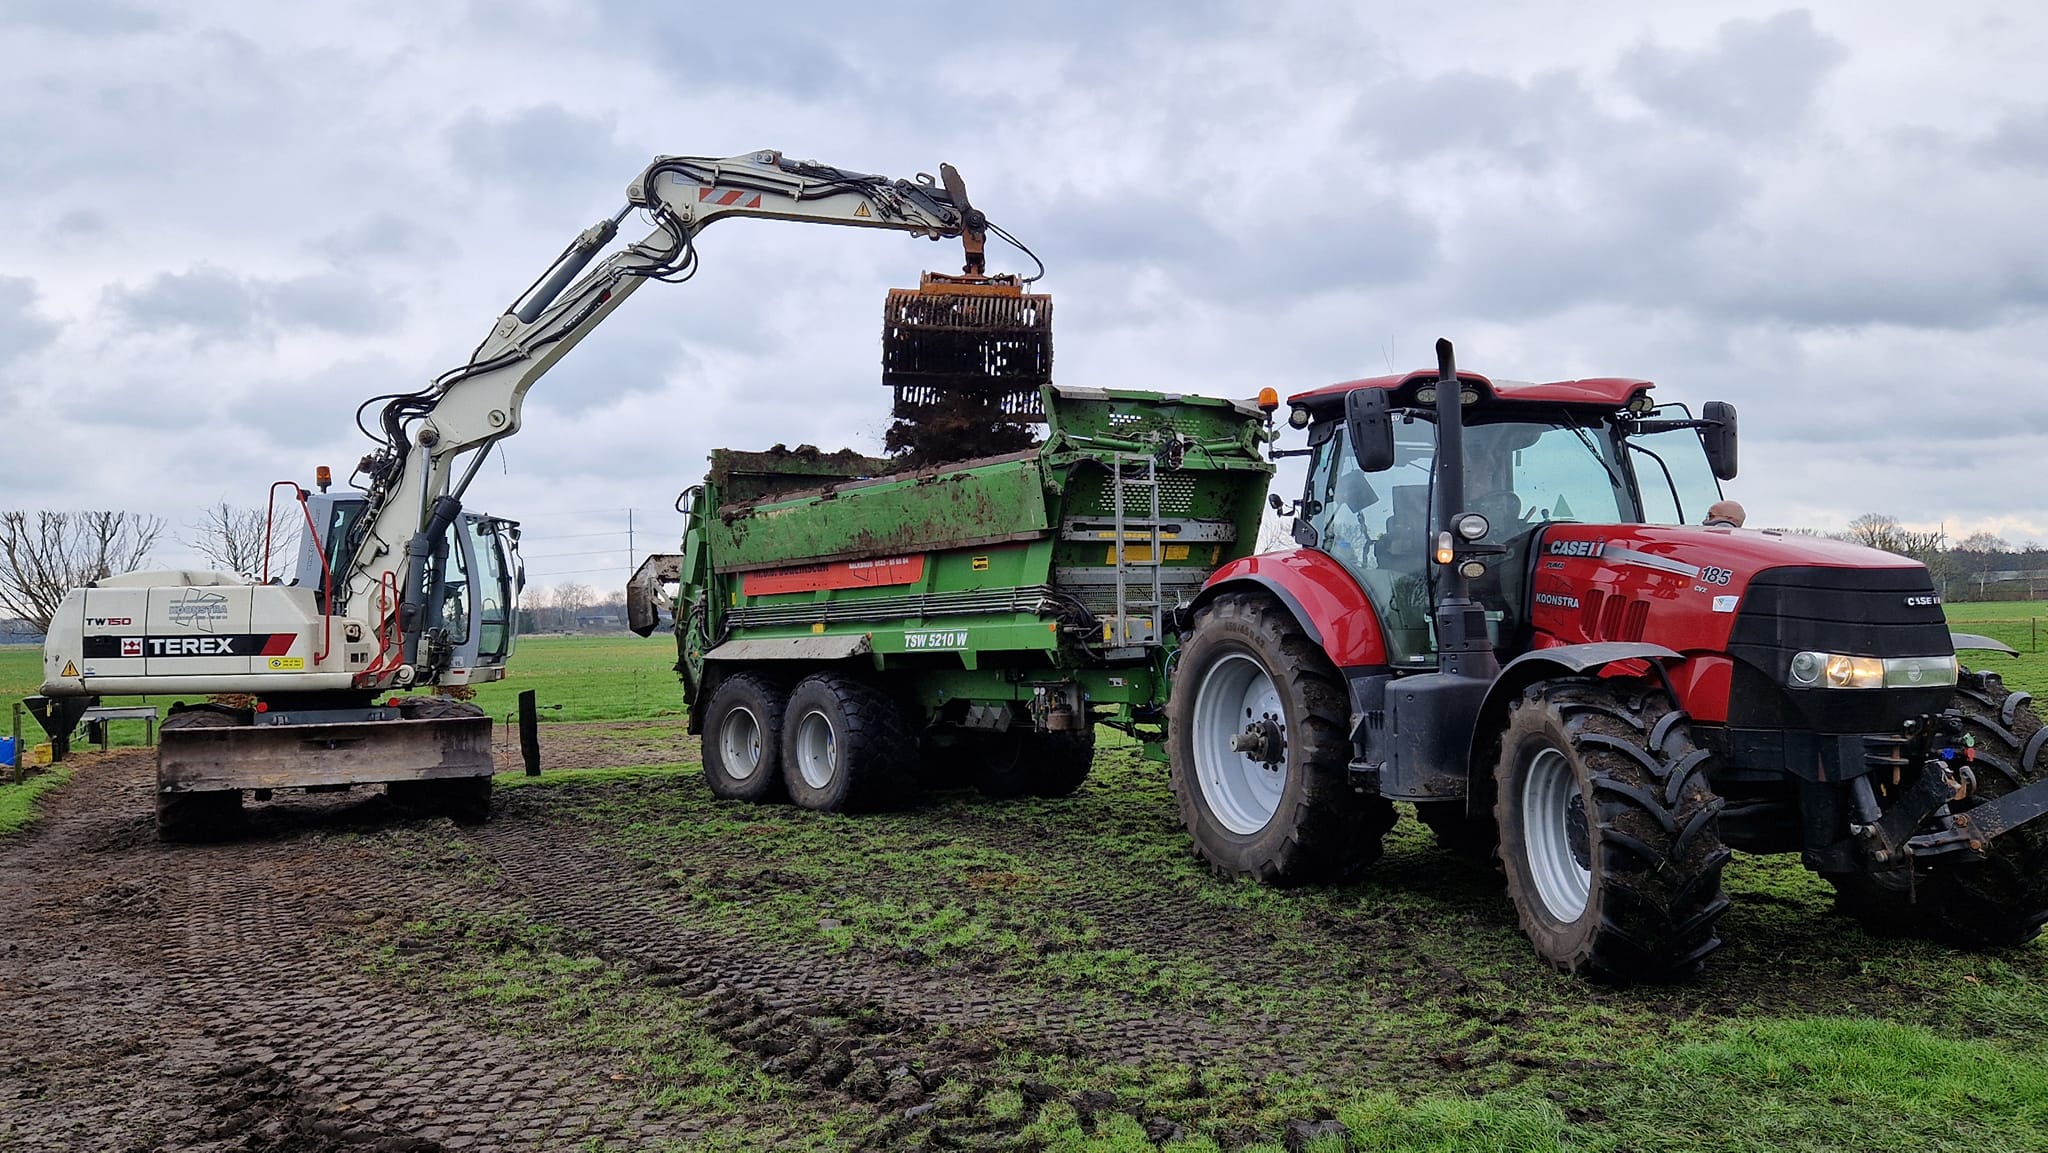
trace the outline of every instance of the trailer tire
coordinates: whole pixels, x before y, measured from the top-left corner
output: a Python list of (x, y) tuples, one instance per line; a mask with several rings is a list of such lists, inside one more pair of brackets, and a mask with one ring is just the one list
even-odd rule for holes
[(782, 688), (765, 678), (744, 672), (725, 677), (712, 693), (706, 705), (701, 736), (702, 760), (706, 781), (717, 798), (769, 804), (787, 798), (782, 772), (781, 730), (788, 699)]
[(781, 730), (781, 770), (790, 799), (799, 807), (822, 812), (872, 811), (900, 803), (910, 791), (912, 768), (908, 754), (915, 746), (894, 700), (881, 690), (846, 675), (828, 672), (805, 677), (790, 693)]
[(977, 769), (976, 786), (984, 795), (999, 799), (1026, 797), (1057, 798), (1071, 795), (1084, 783), (1091, 769), (1095, 746), (1093, 727), (1083, 732), (1038, 732), (1029, 730), (982, 738), (984, 757)]
[(1541, 957), (1562, 971), (1616, 983), (1685, 978), (1720, 944), (1714, 925), (1729, 903), (1720, 886), (1720, 872), (1731, 854), (1721, 843), (1715, 821), (1721, 803), (1708, 786), (1707, 752), (1694, 745), (1685, 714), (1672, 708), (1662, 693), (1610, 682), (1572, 679), (1537, 682), (1513, 703), (1494, 774), (1500, 864), (1521, 926)]
[[(2048, 820), (2035, 820), (1990, 841), (1984, 860), (1953, 862), (1937, 857), (1915, 866), (1917, 873), (1908, 879), (1905, 870), (1828, 876), (1837, 888), (1837, 909), (1854, 916), (1878, 934), (1920, 934), (1974, 949), (2010, 948), (2034, 940), (2048, 921)], [(1965, 731), (1975, 740), (1973, 769), (1978, 788), (1971, 800), (1951, 806), (1957, 812), (1997, 799), (2048, 776), (2048, 737), (2028, 694), (2011, 691), (1996, 673), (1977, 673), (1962, 671), (1953, 707), (1963, 714)]]
[[(1192, 837), (1194, 852), (1221, 875), (1250, 877), (1275, 886), (1345, 877), (1377, 860), (1396, 815), (1390, 801), (1354, 792), (1349, 781), (1348, 701), (1339, 675), (1326, 654), (1284, 607), (1263, 594), (1225, 593), (1197, 613), (1190, 641), (1181, 649), (1168, 707), (1169, 774), (1181, 821)], [(1277, 723), (1281, 757), (1272, 769), (1229, 746), (1246, 721)]]

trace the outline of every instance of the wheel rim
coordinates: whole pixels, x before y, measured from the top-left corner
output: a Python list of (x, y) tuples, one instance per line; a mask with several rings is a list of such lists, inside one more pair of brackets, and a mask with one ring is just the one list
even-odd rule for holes
[(1286, 787), (1288, 768), (1285, 756), (1272, 768), (1231, 747), (1231, 741), (1253, 723), (1269, 717), (1279, 728), (1284, 748), (1285, 716), (1278, 690), (1262, 664), (1246, 654), (1228, 654), (1212, 665), (1200, 684), (1195, 702), (1191, 740), (1198, 785), (1209, 810), (1229, 832), (1243, 836), (1259, 832), (1274, 818)]
[(835, 777), (837, 752), (835, 735), (829, 718), (821, 710), (813, 710), (804, 714), (798, 723), (795, 745), (797, 766), (800, 776), (807, 785), (815, 789), (825, 789)]
[(762, 729), (758, 718), (747, 708), (735, 708), (727, 714), (721, 726), (719, 742), (720, 753), (726, 775), (737, 781), (744, 781), (753, 777), (759, 766), (762, 754)]
[(1525, 776), (1521, 809), (1525, 855), (1534, 886), (1545, 909), (1559, 922), (1568, 924), (1578, 920), (1587, 908), (1591, 887), (1591, 872), (1588, 861), (1588, 820), (1575, 772), (1562, 751), (1545, 747), (1530, 762)]

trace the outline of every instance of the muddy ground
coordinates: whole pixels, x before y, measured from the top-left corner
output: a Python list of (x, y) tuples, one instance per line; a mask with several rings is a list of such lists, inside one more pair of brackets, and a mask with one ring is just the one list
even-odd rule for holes
[[(227, 844), (169, 847), (153, 839), (147, 749), (84, 754), (31, 830), (0, 842), (0, 1149), (341, 1150), (694, 1148), (1037, 1149), (1084, 1137), (1125, 1147), (1348, 1148), (1330, 1105), (1361, 1100), (1396, 1124), (1410, 1101), (1496, 1101), (1527, 1142), (1471, 1130), (1445, 1148), (1641, 1148), (1691, 1148), (1725, 1123), (1718, 1097), (1700, 1096), (1699, 1117), (1673, 1127), (1660, 1059), (1735, 1022), (1826, 1013), (1870, 1014), (2025, 1045), (2038, 1015), (2015, 1009), (2048, 969), (2038, 948), (1995, 962), (1865, 939), (1828, 911), (1824, 893), (1795, 870), (1738, 874), (1729, 946), (1701, 982), (1672, 989), (1604, 991), (1547, 972), (1530, 957), (1490, 872), (1439, 849), (1406, 824), (1374, 876), (1346, 889), (1281, 893), (1213, 882), (1190, 862), (1155, 770), (1123, 750), (1102, 753), (1088, 787), (1065, 802), (994, 804), (949, 793), (913, 813), (851, 819), (717, 802), (689, 770), (696, 743), (674, 723), (544, 726), (548, 784), (500, 789), (493, 821), (475, 829), (401, 815), (377, 795), (286, 796), (249, 807), (249, 829)], [(669, 767), (640, 776), (554, 772), (633, 765)]]

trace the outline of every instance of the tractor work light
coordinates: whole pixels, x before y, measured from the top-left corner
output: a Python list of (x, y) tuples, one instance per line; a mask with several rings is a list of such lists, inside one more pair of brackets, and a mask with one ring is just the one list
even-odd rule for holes
[(1490, 523), (1484, 515), (1476, 512), (1469, 512), (1459, 515), (1454, 522), (1454, 528), (1458, 535), (1469, 542), (1475, 542), (1485, 537), (1490, 530)]
[(1298, 404), (1291, 407), (1288, 419), (1288, 424), (1295, 429), (1307, 428), (1312, 421), (1312, 413), (1307, 406)]
[(1794, 655), (1790, 667), (1790, 680), (1795, 686), (1830, 688), (1913, 688), (1951, 686), (1958, 682), (1958, 661), (1954, 655), (1884, 658), (1806, 651)]
[(1455, 559), (1455, 554), (1452, 534), (1446, 530), (1438, 534), (1435, 552), (1435, 562), (1441, 565), (1451, 565)]

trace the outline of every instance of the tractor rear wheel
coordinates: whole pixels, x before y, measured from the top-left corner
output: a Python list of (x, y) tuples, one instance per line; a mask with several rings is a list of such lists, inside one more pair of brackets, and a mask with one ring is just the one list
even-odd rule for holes
[(1190, 642), (1181, 649), (1168, 707), (1170, 778), (1182, 822), (1192, 835), (1195, 852), (1221, 874), (1253, 877), (1267, 884), (1299, 883), (1345, 876), (1380, 858), (1382, 837), (1397, 819), (1390, 801), (1356, 793), (1349, 783), (1348, 701), (1342, 681), (1326, 654), (1285, 608), (1265, 595), (1226, 593), (1198, 613)]
[[(1952, 861), (1937, 857), (1917, 865), (1911, 878), (1902, 870), (1828, 876), (1837, 889), (1837, 907), (1878, 933), (1926, 935), (1971, 948), (2004, 948), (2035, 940), (2048, 918), (2048, 820), (2036, 820), (1989, 842), (1984, 860)], [(1965, 732), (1975, 741), (1971, 767), (1978, 785), (1971, 799), (1951, 806), (1956, 813), (1999, 798), (2048, 776), (2048, 732), (2027, 693), (2010, 691), (1997, 674), (1962, 672), (1953, 706), (1963, 714)]]
[(701, 757), (707, 782), (715, 797), (759, 803), (782, 800), (787, 795), (781, 772), (781, 730), (788, 695), (774, 683), (752, 674), (741, 673), (724, 678), (710, 696), (702, 722)]
[(1704, 773), (1709, 753), (1694, 746), (1685, 714), (1672, 708), (1661, 693), (1594, 680), (1539, 681), (1514, 702), (1495, 770), (1495, 815), (1500, 834), (1499, 858), (1520, 924), (1540, 955), (1561, 971), (1617, 982), (1676, 979), (1690, 975), (1719, 944), (1714, 924), (1729, 902), (1720, 889), (1720, 871), (1731, 854), (1721, 843), (1714, 819), (1721, 806)]
[(909, 790), (912, 768), (909, 754), (914, 745), (895, 702), (879, 689), (841, 673), (817, 673), (798, 683), (789, 696), (781, 729), (781, 769), (789, 796), (798, 807), (825, 812), (872, 810), (898, 803)]
[(1027, 730), (985, 736), (977, 742), (982, 758), (976, 773), (976, 785), (983, 794), (997, 798), (1037, 797), (1054, 798), (1072, 795), (1086, 779), (1092, 765), (1095, 743), (1093, 728), (1083, 732), (1042, 732)]

